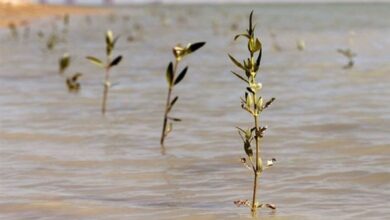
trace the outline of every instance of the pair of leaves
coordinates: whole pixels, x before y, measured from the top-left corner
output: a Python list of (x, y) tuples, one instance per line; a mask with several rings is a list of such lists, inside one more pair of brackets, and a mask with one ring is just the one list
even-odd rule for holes
[(177, 60), (181, 60), (184, 56), (194, 52), (199, 49), (205, 45), (205, 42), (196, 42), (198, 43), (189, 44), (185, 47), (183, 47), (179, 45), (173, 48), (173, 53), (175, 57)]
[[(105, 66), (103, 62), (99, 59), (95, 57), (91, 56), (87, 56), (86, 59), (87, 59), (92, 63), (98, 66), (99, 67), (104, 68)], [(117, 65), (121, 62), (122, 58), (122, 56), (120, 55), (118, 56), (114, 59), (114, 60), (109, 63), (107, 67), (110, 68)]]
[(117, 41), (119, 38), (119, 36), (118, 36), (114, 38), (114, 35), (112, 31), (110, 30), (109, 29), (106, 33), (105, 39), (106, 41), (106, 52), (107, 56), (111, 56), (113, 50)]
[(176, 79), (174, 79), (175, 74), (174, 73), (175, 70), (174, 70), (172, 62), (170, 62), (167, 68), (166, 73), (166, 77), (169, 87), (176, 85), (182, 81), (186, 74), (188, 69), (188, 66), (183, 69), (180, 73)]

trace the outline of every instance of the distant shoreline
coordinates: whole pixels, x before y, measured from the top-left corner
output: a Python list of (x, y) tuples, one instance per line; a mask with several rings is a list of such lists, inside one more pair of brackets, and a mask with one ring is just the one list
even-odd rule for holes
[(52, 16), (62, 16), (66, 14), (77, 14), (82, 15), (93, 14), (106, 13), (111, 10), (100, 7), (80, 6), (49, 5), (28, 4), (16, 5), (0, 4), (0, 28), (5, 27), (12, 24), (19, 26), (27, 25), (33, 21), (43, 19)]

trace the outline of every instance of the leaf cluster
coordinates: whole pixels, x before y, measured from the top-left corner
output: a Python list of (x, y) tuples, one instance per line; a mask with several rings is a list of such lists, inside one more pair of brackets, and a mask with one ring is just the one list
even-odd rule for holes
[[(186, 75), (188, 71), (188, 66), (181, 70), (177, 76), (176, 75), (178, 64), (185, 56), (190, 54), (196, 51), (205, 45), (205, 42), (197, 42), (195, 43), (191, 43), (186, 46), (187, 47), (183, 47), (179, 44), (172, 49), (175, 60), (175, 64), (172, 62), (169, 63), (166, 70), (166, 80), (168, 84), (168, 96), (165, 113), (163, 130), (161, 139), (161, 143), (163, 146), (164, 139), (167, 134), (172, 131), (172, 121), (181, 121), (181, 119), (179, 118), (170, 117), (169, 114), (177, 101), (179, 97), (175, 96), (171, 102), (170, 95), (174, 87), (182, 81)], [(166, 123), (168, 119), (171, 122)]]
[(174, 57), (175, 55), (176, 60), (180, 61), (181, 59), (187, 55), (192, 53), (199, 49), (205, 45), (205, 42), (199, 42), (195, 43), (189, 44), (185, 47), (183, 47), (180, 45), (175, 46), (172, 51), (173, 51)]
[(100, 59), (93, 56), (87, 56), (86, 59), (88, 59), (91, 63), (96, 65), (101, 68), (104, 68), (109, 69), (114, 66), (118, 65), (121, 61), (122, 60), (122, 56), (120, 55), (116, 57), (111, 61), (112, 51), (114, 50), (117, 40), (118, 42), (119, 37), (120, 36), (118, 36), (114, 38), (113, 32), (109, 30), (106, 33), (105, 38), (106, 44), (106, 48), (107, 62), (105, 63)]
[[(246, 82), (247, 83), (253, 83), (256, 76), (257, 71), (259, 70), (262, 56), (262, 45), (259, 39), (255, 37), (254, 32), (255, 34), (255, 26), (253, 26), (252, 17), (253, 19), (253, 11), (252, 11), (249, 18), (249, 27), (246, 31), (246, 33), (239, 34), (234, 37), (234, 41), (241, 37), (245, 37), (248, 41), (247, 46), (250, 53), (250, 58), (245, 59), (241, 62), (229, 54), (229, 57), (232, 62), (239, 68), (245, 72), (245, 76), (243, 76), (234, 72), (232, 73), (235, 75), (240, 79)], [(257, 61), (254, 61), (254, 57), (255, 53), (258, 53), (256, 60)]]

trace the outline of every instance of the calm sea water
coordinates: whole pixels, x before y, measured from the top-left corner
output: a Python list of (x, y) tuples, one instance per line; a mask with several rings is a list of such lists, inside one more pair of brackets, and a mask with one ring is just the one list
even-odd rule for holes
[[(91, 16), (92, 23), (88, 24), (84, 16), (71, 16), (70, 29), (65, 42), (59, 43), (53, 52), (45, 50), (45, 39), (39, 39), (36, 33), (40, 30), (47, 35), (56, 31), (61, 36), (62, 20), (51, 19), (33, 24), (29, 37), (23, 37), (23, 28), (19, 40), (12, 39), (6, 28), (0, 32), (0, 219), (12, 220), (29, 219), (232, 219), (250, 219), (248, 208), (235, 208), (233, 200), (251, 198), (252, 176), (238, 161), (245, 154), (234, 126), (250, 126), (251, 118), (241, 110), (239, 98), (246, 86), (229, 72), (236, 69), (228, 60), (227, 53), (243, 58), (247, 56), (245, 41), (233, 42), (233, 36), (247, 28), (247, 15), (254, 8), (258, 34), (264, 45), (262, 68), (259, 76), (262, 83), (264, 98), (277, 97), (276, 102), (262, 115), (262, 124), (270, 127), (262, 143), (265, 158), (276, 157), (277, 165), (261, 177), (259, 198), (263, 201), (276, 203), (278, 211), (261, 210), (261, 219), (390, 219), (390, 205), (390, 62), (390, 4), (278, 4), (254, 5), (232, 5), (144, 6), (115, 8), (112, 15)], [(173, 92), (180, 97), (173, 115), (183, 118), (183, 122), (174, 124), (174, 130), (166, 141), (166, 152), (162, 156), (159, 139), (166, 94), (165, 69), (168, 62), (172, 60), (171, 47), (180, 42), (185, 43), (207, 40), (206, 46), (184, 60), (181, 66), (189, 65), (189, 73), (185, 79)], [(121, 36), (115, 53), (124, 55), (123, 63), (113, 70), (112, 81), (120, 83), (110, 91), (107, 116), (102, 118), (100, 112), (103, 72), (84, 60), (87, 55), (104, 56), (104, 31), (109, 28)], [(82, 71), (82, 90), (77, 94), (68, 94), (63, 77), (57, 73), (58, 58), (65, 52), (69, 52), (73, 58), (68, 74)], [(335, 50), (349, 47), (356, 52), (355, 67), (347, 70), (342, 68), (348, 61)], [(296, 49), (296, 40), (304, 40), (306, 44), (304, 52)], [(130, 35), (134, 40), (126, 41)], [(283, 50), (277, 51), (276, 44)]]

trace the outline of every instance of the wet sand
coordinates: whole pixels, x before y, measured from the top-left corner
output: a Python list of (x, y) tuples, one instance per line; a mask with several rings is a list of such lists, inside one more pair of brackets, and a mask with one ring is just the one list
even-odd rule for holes
[(62, 16), (65, 14), (80, 14), (78, 15), (106, 13), (110, 10), (102, 7), (90, 7), (70, 6), (48, 5), (27, 4), (21, 5), (16, 5), (0, 4), (0, 28), (5, 27), (12, 23), (16, 25), (25, 25), (35, 20), (46, 18), (52, 16)]

